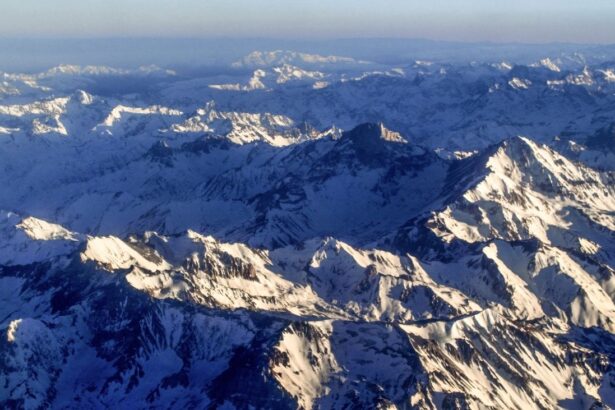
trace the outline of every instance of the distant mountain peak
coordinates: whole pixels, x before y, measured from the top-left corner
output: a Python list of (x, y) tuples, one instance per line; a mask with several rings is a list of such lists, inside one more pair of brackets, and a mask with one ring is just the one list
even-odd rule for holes
[(409, 142), (404, 138), (400, 134), (385, 127), (385, 125), (381, 123), (364, 123), (357, 126), (351, 130), (345, 133), (348, 138), (352, 139), (355, 144), (367, 145), (382, 141), (405, 144)]
[(332, 66), (336, 65), (345, 67), (358, 65), (361, 66), (372, 64), (366, 61), (356, 60), (350, 57), (334, 56), (326, 56), (286, 50), (275, 50), (273, 51), (254, 51), (231, 65), (235, 68), (263, 68), (287, 65), (304, 66)]
[(551, 59), (547, 57), (547, 58), (542, 59), (536, 63), (531, 65), (533, 67), (543, 67), (551, 71), (558, 73), (562, 71), (558, 65), (558, 61), (554, 61)]
[(94, 96), (83, 90), (76, 90), (74, 94), (73, 94), (75, 99), (81, 104), (84, 105), (91, 105), (94, 101)]
[(37, 75), (38, 78), (45, 78), (59, 76), (109, 76), (132, 75), (150, 75), (155, 74), (165, 76), (173, 76), (177, 73), (171, 70), (161, 68), (155, 65), (141, 66), (135, 69), (123, 69), (106, 66), (88, 65), (85, 66), (77, 65), (64, 64), (53, 67), (46, 71)]

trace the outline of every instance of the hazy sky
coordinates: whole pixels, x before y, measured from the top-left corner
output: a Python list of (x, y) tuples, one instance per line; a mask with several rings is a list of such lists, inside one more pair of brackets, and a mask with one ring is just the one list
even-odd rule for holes
[(0, 37), (172, 37), (283, 37), (302, 38), (353, 37), (405, 37), (468, 41), (524, 42), (586, 42), (615, 43), (615, 1), (609, 0), (409, 0), (121, 0), (2, 0), (0, 11)]

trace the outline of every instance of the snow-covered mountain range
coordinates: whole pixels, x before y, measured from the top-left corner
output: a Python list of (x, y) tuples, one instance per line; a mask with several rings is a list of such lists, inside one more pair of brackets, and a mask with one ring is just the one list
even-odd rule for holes
[(0, 73), (0, 406), (5, 408), (60, 409), (275, 408), (488, 409), (615, 408), (615, 63), (585, 64), (584, 60), (552, 56), (524, 66), (506, 62), (458, 65), (420, 61), (393, 66), (340, 57), (273, 51), (255, 52), (234, 63), (224, 74), (198, 75), (148, 66), (135, 69), (63, 66), (37, 74)]

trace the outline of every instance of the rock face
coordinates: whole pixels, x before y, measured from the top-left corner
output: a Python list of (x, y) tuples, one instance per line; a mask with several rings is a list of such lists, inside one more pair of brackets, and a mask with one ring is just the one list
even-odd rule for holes
[[(253, 112), (192, 103), (187, 88), (196, 87), (202, 79), (172, 80), (171, 72), (64, 67), (38, 75), (6, 75), (0, 116), (0, 246), (0, 408), (118, 408), (340, 409), (344, 408), (489, 409), (615, 408), (615, 176), (609, 163), (608, 124), (596, 135), (591, 125), (582, 138), (560, 138), (547, 145), (542, 138), (493, 136), (493, 145), (469, 141), (464, 152), (450, 154), (465, 141), (454, 137), (434, 150), (434, 139), (406, 132), (408, 122), (391, 121), (394, 132), (376, 120), (340, 130), (332, 121), (320, 131), (309, 118), (315, 115), (324, 123), (331, 115), (326, 106), (316, 109), (308, 97), (325, 91), (347, 108), (336, 108), (349, 118), (360, 116), (348, 107), (361, 104), (344, 93), (357, 88), (364, 96), (382, 90), (368, 116), (391, 118), (409, 72), (416, 71), (411, 83), (437, 95), (480, 93), (490, 104), (509, 97), (513, 108), (502, 120), (517, 131), (515, 100), (531, 103), (539, 87), (542, 98), (567, 99), (583, 117), (593, 115), (612, 93), (597, 68), (570, 69), (560, 61), (545, 60), (528, 67), (449, 67), (455, 77), (418, 65), (365, 74), (325, 71), (340, 58), (278, 52), (254, 54), (240, 63), (265, 71), (278, 61), (318, 65), (325, 73), (275, 66), (285, 80), (271, 89), (214, 89), (222, 103), (265, 105), (299, 95), (307, 108), (301, 119), (290, 109)], [(78, 89), (102, 77), (144, 79), (163, 101), (134, 101), (135, 96), (104, 97)], [(484, 115), (483, 98), (466, 104), (468, 124)], [(450, 126), (457, 106), (449, 100), (442, 108), (442, 130)], [(42, 98), (45, 88), (64, 90), (73, 87), (67, 97)], [(311, 78), (333, 82), (325, 88), (312, 88)], [(363, 68), (369, 64), (341, 58), (344, 65)]]

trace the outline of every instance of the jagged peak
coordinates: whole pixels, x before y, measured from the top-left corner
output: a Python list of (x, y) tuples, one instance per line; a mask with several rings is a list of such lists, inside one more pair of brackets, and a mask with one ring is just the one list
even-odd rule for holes
[(0, 211), (0, 247), (0, 264), (11, 265), (27, 265), (51, 258), (66, 255), (74, 251), (82, 241), (84, 237), (61, 226), (35, 217), (23, 217), (17, 213)]
[[(612, 175), (602, 173), (570, 160), (548, 147), (524, 137), (514, 137), (491, 147), (476, 158), (460, 161), (452, 165), (448, 179), (455, 182), (454, 186), (446, 186), (443, 193), (449, 196), (445, 202), (450, 205), (434, 219), (438, 232), (441, 226), (445, 226), (442, 237), (453, 238), (447, 236), (449, 232), (469, 243), (474, 243), (492, 238), (503, 238), (509, 240), (536, 238), (544, 242), (572, 248), (591, 254), (597, 253), (599, 249), (590, 241), (571, 240), (572, 233), (565, 239), (558, 233), (564, 230), (575, 231), (574, 235), (583, 236), (583, 231), (580, 227), (571, 227), (571, 221), (587, 218), (590, 222), (612, 230), (615, 225), (611, 213), (615, 203), (615, 193), (612, 188)], [(581, 216), (578, 210), (591, 208), (592, 212)]]
[(447, 186), (446, 190), (456, 196), (483, 184), (483, 189), (488, 189), (505, 192), (510, 192), (513, 187), (517, 186), (524, 190), (530, 189), (548, 196), (556, 196), (563, 195), (572, 197), (581, 198), (585, 196), (578, 187), (582, 185), (586, 188), (596, 189), (609, 181), (609, 177), (582, 164), (569, 159), (548, 146), (538, 143), (527, 137), (517, 136), (505, 140), (486, 149), (482, 153), (453, 164), (449, 173), (449, 181), (456, 181), (455, 188)]
[(493, 155), (490, 156), (486, 166), (493, 170), (498, 170), (500, 166), (505, 164), (502, 161), (506, 162), (515, 167), (526, 172), (530, 175), (539, 168), (556, 176), (562, 174), (567, 174), (567, 180), (582, 180), (589, 174), (594, 174), (596, 173), (583, 165), (572, 161), (546, 145), (538, 143), (527, 137), (523, 136), (516, 136), (503, 141), (498, 145)]
[(306, 245), (314, 247), (316, 251), (327, 251), (331, 250), (332, 251), (339, 252), (343, 248), (349, 245), (334, 237), (329, 236), (322, 239), (315, 239), (306, 242)]
[(101, 266), (111, 270), (126, 269), (136, 267), (153, 272), (169, 269), (170, 265), (163, 259), (157, 255), (151, 255), (145, 256), (128, 243), (117, 237), (113, 236), (108, 236), (104, 237), (88, 237), (85, 244), (85, 248), (81, 254), (81, 258), (82, 262), (92, 261)]
[(182, 116), (183, 112), (177, 109), (172, 108), (160, 105), (153, 105), (145, 107), (125, 106), (127, 105), (119, 104), (114, 106), (102, 123), (96, 126), (95, 129), (101, 127), (111, 127), (119, 121), (121, 120), (123, 115), (150, 115), (173, 116)]
[[(42, 219), (31, 216), (24, 217), (11, 211), (4, 211), (0, 210), (0, 230), (15, 232), (22, 232), (29, 240), (38, 241), (52, 241), (56, 240), (77, 241), (83, 239), (80, 234), (73, 232), (58, 224), (52, 223)], [(7, 234), (9, 237), (11, 234)]]
[(517, 135), (504, 140), (496, 146), (499, 147), (498, 151), (504, 151), (511, 155), (514, 151), (525, 152), (528, 150), (533, 150), (540, 147), (537, 144), (527, 137), (519, 135)]
[[(514, 136), (492, 145), (474, 155), (457, 161), (453, 164), (452, 171), (459, 182), (471, 178), (484, 176), (486, 172), (503, 172), (507, 176), (512, 166), (522, 170), (526, 170), (534, 165), (538, 165), (542, 168), (557, 168), (564, 165), (568, 168), (584, 167), (580, 164), (576, 164), (546, 145), (538, 143), (525, 136)], [(455, 174), (456, 170), (463, 170), (464, 176)]]
[(76, 90), (74, 94), (74, 99), (78, 101), (79, 101), (80, 104), (85, 105), (91, 105), (94, 101), (94, 96), (83, 90)]
[(146, 232), (143, 236), (143, 242), (136, 239), (134, 241), (135, 244), (143, 243), (153, 249), (171, 263), (180, 264), (186, 260), (198, 255), (198, 257), (210, 257), (216, 255), (226, 255), (231, 258), (238, 260), (242, 260), (253, 264), (262, 265), (262, 258), (267, 254), (255, 249), (251, 248), (242, 243), (225, 242), (221, 241), (210, 235), (205, 235), (192, 230), (188, 230), (180, 234), (170, 235), (162, 235), (155, 232)]
[(353, 142), (361, 144), (367, 144), (382, 141), (397, 143), (408, 143), (408, 141), (399, 134), (386, 128), (383, 123), (363, 123), (350, 130), (345, 133), (346, 137), (351, 139)]
[(557, 61), (553, 61), (553, 60), (547, 57), (547, 58), (542, 59), (535, 63), (530, 66), (533, 67), (543, 67), (549, 70), (557, 73), (561, 72), (561, 68), (558, 65)]
[(60, 225), (48, 222), (44, 220), (33, 217), (26, 217), (15, 227), (22, 230), (30, 239), (47, 241), (52, 240), (61, 240), (76, 241), (80, 240), (80, 235), (65, 228)]

